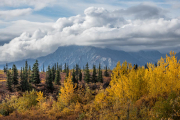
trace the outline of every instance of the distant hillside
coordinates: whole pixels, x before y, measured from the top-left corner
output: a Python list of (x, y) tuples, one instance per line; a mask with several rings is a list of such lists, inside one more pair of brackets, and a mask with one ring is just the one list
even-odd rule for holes
[[(148, 62), (156, 63), (161, 57), (165, 57), (165, 54), (162, 54), (158, 51), (147, 51), (131, 52), (127, 52), (119, 50), (113, 50), (105, 48), (105, 49), (88, 46), (61, 46), (63, 47), (59, 47), (54, 53), (49, 54), (49, 55), (37, 58), (37, 59), (39, 62), (40, 71), (42, 68), (44, 63), (44, 65), (46, 69), (48, 65), (51, 65), (52, 66), (53, 64), (58, 62), (60, 64), (64, 65), (64, 63), (67, 63), (71, 69), (77, 63), (82, 69), (84, 64), (84, 67), (88, 61), (89, 65), (90, 68), (91, 66), (92, 68), (93, 64), (98, 65), (100, 62), (103, 68), (106, 65), (112, 69), (116, 66), (117, 62), (120, 61), (121, 63), (126, 60), (128, 62), (133, 64), (144, 65)], [(11, 62), (13, 63), (8, 63), (9, 68), (10, 67), (15, 63), (19, 70), (21, 66), (22, 68), (26, 60), (20, 60), (22, 61)], [(27, 59), (29, 65), (33, 65), (35, 61), (35, 59)], [(1, 65), (0, 68), (3, 69), (4, 65)]]

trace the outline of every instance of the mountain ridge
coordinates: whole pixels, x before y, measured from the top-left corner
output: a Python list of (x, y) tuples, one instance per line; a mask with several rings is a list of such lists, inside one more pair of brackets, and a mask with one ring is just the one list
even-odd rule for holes
[[(39, 65), (40, 71), (42, 68), (44, 63), (44, 65), (46, 69), (49, 64), (51, 66), (58, 62), (58, 63), (63, 65), (66, 63), (68, 64), (70, 68), (74, 68), (72, 67), (76, 64), (80, 64), (79, 65), (82, 69), (86, 64), (88, 62), (90, 68), (92, 68), (92, 65), (94, 64), (97, 66), (100, 62), (102, 67), (107, 66), (112, 69), (116, 66), (117, 62), (120, 61), (121, 63), (125, 61), (125, 60), (129, 63), (141, 65), (141, 66), (146, 64), (148, 62), (154, 63), (158, 61), (161, 57), (165, 57), (165, 54), (163, 54), (158, 51), (153, 50), (151, 51), (143, 51), (143, 50), (136, 52), (126, 52), (122, 50), (114, 50), (106, 48), (100, 48), (89, 46), (80, 46), (72, 45), (70, 46), (64, 46), (58, 47), (58, 48), (55, 52), (48, 54), (48, 55), (37, 58), (38, 62), (39, 60)], [(14, 64), (16, 64), (17, 68), (20, 69), (25, 63), (26, 59), (18, 61), (9, 63), (8, 64), (9, 68), (10, 67)], [(28, 63), (28, 64), (32, 66), (35, 62), (36, 59), (27, 59)], [(0, 65), (0, 68), (3, 69), (3, 67), (6, 65)]]

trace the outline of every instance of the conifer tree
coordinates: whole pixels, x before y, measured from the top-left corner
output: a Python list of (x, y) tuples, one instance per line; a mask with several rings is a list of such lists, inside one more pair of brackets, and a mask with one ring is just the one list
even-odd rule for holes
[(15, 64), (13, 64), (12, 69), (12, 83), (14, 86), (15, 88), (15, 85), (19, 84), (18, 83), (18, 71)]
[(61, 73), (62, 71), (62, 63), (60, 66), (59, 64), (59, 69)]
[(44, 67), (44, 62), (43, 65), (43, 72), (45, 72)]
[(87, 83), (91, 82), (90, 81), (90, 76), (88, 62), (86, 65), (85, 72), (84, 81)]
[(109, 75), (107, 67), (107, 64), (105, 68), (104, 76), (108, 77)]
[(76, 79), (76, 74), (73, 68), (72, 79), (73, 84), (74, 83), (78, 83), (78, 81)]
[(77, 82), (79, 79), (79, 66), (80, 65), (76, 64), (76, 72), (75, 73)]
[(57, 65), (57, 67), (55, 79), (55, 83), (56, 85), (60, 85), (61, 76), (60, 75), (60, 71), (58, 66), (58, 62)]
[(28, 73), (28, 82), (31, 83), (32, 81), (31, 68), (30, 64), (29, 66)]
[(6, 73), (6, 69), (4, 65), (4, 73)]
[(23, 77), (22, 68), (21, 66), (20, 78), (21, 82), (23, 79)]
[(55, 72), (57, 70), (56, 66), (56, 62), (54, 66)]
[(52, 78), (53, 82), (55, 80), (55, 76), (56, 70), (55, 72), (55, 67), (53, 65), (52, 70)]
[(31, 80), (32, 78), (32, 81), (35, 85), (40, 83), (41, 82), (40, 79), (39, 70), (38, 65), (39, 67), (38, 60), (36, 60), (35, 64), (34, 62), (31, 78), (32, 76)]
[(31, 74), (31, 66), (29, 64), (28, 75), (29, 77)]
[(134, 64), (134, 69), (137, 70), (138, 69), (138, 65), (136, 64)]
[(29, 89), (28, 76), (28, 64), (26, 60), (25, 65), (25, 69), (23, 66), (23, 72), (21, 78), (22, 78), (21, 81), (21, 87), (22, 91), (25, 91)]
[(101, 67), (99, 63), (98, 74), (98, 81), (102, 83), (103, 83), (103, 81), (102, 72)]
[(6, 62), (6, 73), (8, 70), (8, 64)]
[(50, 66), (48, 66), (48, 71), (46, 73), (46, 85), (48, 89), (52, 90), (53, 88), (53, 83), (51, 82), (53, 82), (52, 78), (53, 80), (52, 76), (52, 74), (51, 71)]
[(97, 74), (96, 70), (96, 66), (94, 64), (93, 66), (93, 71), (92, 78), (92, 82), (95, 83), (97, 82), (97, 75), (95, 74)]
[(146, 63), (145, 65), (145, 69), (147, 69), (148, 68)]
[(82, 81), (82, 73), (80, 68), (79, 77), (79, 81)]
[(69, 75), (69, 66), (67, 64), (66, 73), (66, 77), (70, 76)]
[(11, 92), (12, 88), (11, 89), (12, 81), (12, 76), (10, 71), (8, 69), (7, 74), (7, 84), (8, 90), (10, 90)]

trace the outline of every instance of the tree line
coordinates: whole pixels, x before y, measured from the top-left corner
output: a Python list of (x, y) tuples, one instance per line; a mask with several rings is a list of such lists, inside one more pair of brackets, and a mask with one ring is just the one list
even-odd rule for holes
[[(30, 64), (28, 67), (28, 63), (29, 62), (25, 61), (25, 65), (23, 67), (22, 66), (20, 71), (18, 74), (18, 70), (15, 64), (13, 64), (12, 68), (8, 68), (8, 63), (4, 68), (4, 72), (6, 73), (7, 77), (7, 86), (10, 91), (12, 90), (12, 84), (15, 88), (16, 85), (20, 84), (20, 88), (22, 92), (23, 91), (31, 90), (32, 86), (33, 83), (35, 86), (41, 83), (39, 67), (38, 60), (36, 60), (32, 68), (31, 68)], [(78, 64), (75, 65), (71, 71), (72, 73), (72, 81), (74, 84), (78, 84), (78, 81), (82, 81), (83, 76), (84, 77), (84, 81), (87, 83), (91, 82), (92, 83), (100, 82), (103, 83), (103, 75), (101, 66), (100, 63), (97, 69), (95, 64), (93, 67), (92, 74), (90, 74), (90, 71), (88, 63), (87, 63), (84, 69), (84, 66), (82, 71)], [(69, 75), (70, 71), (69, 67), (67, 63), (64, 64), (64, 69), (62, 69), (62, 64), (60, 65), (57, 64), (59, 63), (55, 63), (52, 67), (50, 65), (47, 67), (46, 74), (45, 82), (46, 86), (49, 90), (54, 90), (53, 81), (55, 85), (61, 85), (61, 74), (59, 73), (66, 73), (66, 79)], [(108, 77), (109, 75), (107, 66), (105, 67), (104, 76)], [(45, 72), (44, 65), (43, 63), (43, 67), (42, 72)]]

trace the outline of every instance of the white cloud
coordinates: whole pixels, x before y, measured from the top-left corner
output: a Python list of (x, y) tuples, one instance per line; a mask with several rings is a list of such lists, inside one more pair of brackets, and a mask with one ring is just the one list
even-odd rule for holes
[(28, 9), (18, 9), (12, 10), (0, 11), (0, 18), (3, 19), (8, 19), (19, 16), (29, 15), (33, 10), (30, 8), (26, 8)]
[(0, 28), (0, 42), (4, 42), (6, 43), (13, 39), (13, 38), (17, 37), (21, 34), (26, 31), (27, 32), (31, 34), (36, 30), (39, 29), (41, 29), (45, 31), (51, 31), (52, 29), (52, 27), (51, 27), (53, 23), (51, 22), (39, 23), (41, 22), (32, 22), (24, 20), (17, 20), (19, 21), (6, 22), (0, 21), (0, 26), (2, 26), (2, 28)]
[(35, 10), (39, 10), (47, 6), (53, 5), (53, 4), (58, 1), (55, 0), (1, 0), (0, 2), (0, 6), (6, 7), (4, 6), (11, 7), (19, 7), (26, 6), (30, 6), (34, 7)]
[[(80, 15), (74, 16), (67, 18), (61, 18), (56, 21), (51, 27), (43, 27), (37, 30), (28, 30), (32, 32), (24, 32), (18, 37), (12, 40), (7, 44), (0, 46), (0, 62), (7, 62), (14, 61), (26, 58), (34, 58), (54, 52), (59, 46), (70, 45), (91, 45), (101, 47), (109, 47), (114, 46), (114, 48), (121, 49), (127, 51), (135, 51), (145, 49), (155, 49), (160, 50), (168, 48), (172, 48), (172, 46), (180, 46), (179, 40), (180, 36), (180, 19), (176, 18), (167, 20), (168, 19), (160, 18), (166, 16), (163, 13), (155, 15), (156, 17), (148, 17), (148, 19), (144, 16), (139, 19), (137, 13), (132, 20), (127, 20), (125, 14), (122, 14), (122, 10), (109, 11), (103, 8), (90, 7), (84, 11), (84, 15)], [(30, 29), (34, 29), (36, 27), (30, 27), (32, 24), (27, 25), (27, 20), (20, 26), (25, 26)], [(19, 25), (15, 26), (12, 31), (16, 29), (20, 29)], [(136, 7), (129, 13), (137, 12)], [(148, 14), (153, 15), (149, 13), (153, 12), (147, 7)], [(159, 13), (158, 10), (161, 11), (159, 7), (155, 13)], [(33, 23), (33, 25), (41, 25), (39, 24)], [(127, 11), (132, 8), (127, 9), (123, 11)], [(45, 26), (45, 23), (42, 23), (42, 26)], [(143, 5), (138, 7), (144, 7)]]

